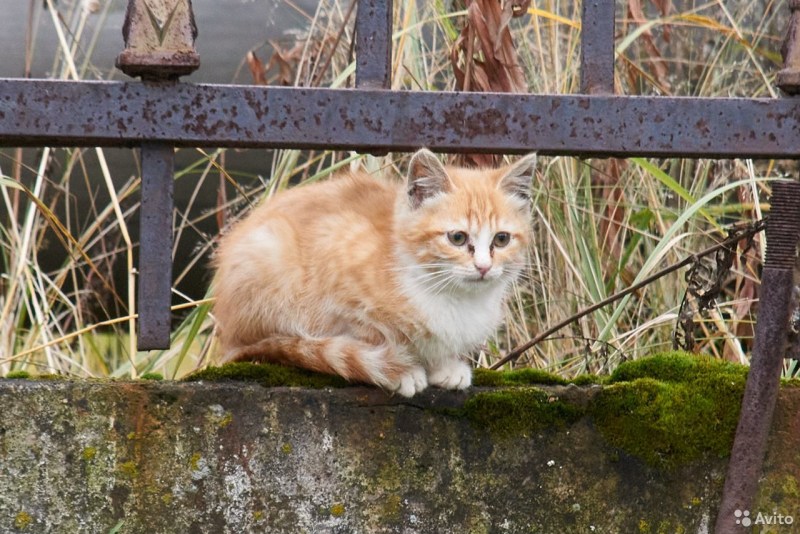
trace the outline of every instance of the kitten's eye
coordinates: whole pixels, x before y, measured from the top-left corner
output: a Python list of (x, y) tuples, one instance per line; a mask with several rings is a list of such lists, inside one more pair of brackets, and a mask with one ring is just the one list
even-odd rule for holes
[(500, 248), (507, 246), (509, 244), (511, 237), (508, 232), (498, 232), (494, 237), (493, 242), (493, 246)]
[(462, 231), (453, 231), (446, 234), (448, 238), (451, 243), (456, 246), (462, 246), (466, 244), (467, 240), (467, 234)]

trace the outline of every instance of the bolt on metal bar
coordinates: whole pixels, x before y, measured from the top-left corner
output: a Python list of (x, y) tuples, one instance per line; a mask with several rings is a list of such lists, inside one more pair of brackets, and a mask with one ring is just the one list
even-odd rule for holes
[(614, 42), (615, 20), (615, 0), (584, 0), (582, 7), (581, 28), (581, 94), (614, 94), (614, 63), (615, 55)]
[(392, 22), (393, 0), (358, 0), (358, 4), (356, 20), (356, 86), (362, 88), (387, 89), (391, 87)]
[(142, 169), (142, 184), (141, 189), (139, 279), (138, 294), (139, 326), (137, 343), (139, 350), (166, 349), (170, 347), (171, 317), (170, 309), (172, 280), (173, 203), (174, 151), (172, 146), (156, 143), (143, 143), (141, 151)]
[(741, 412), (715, 528), (716, 534), (729, 534), (737, 529), (735, 510), (752, 510), (759, 482), (775, 405), (779, 389), (782, 363), (788, 336), (798, 239), (800, 238), (800, 182), (779, 182), (774, 185), (770, 214), (766, 229), (767, 249), (761, 283), (758, 318), (753, 351), (743, 399)]

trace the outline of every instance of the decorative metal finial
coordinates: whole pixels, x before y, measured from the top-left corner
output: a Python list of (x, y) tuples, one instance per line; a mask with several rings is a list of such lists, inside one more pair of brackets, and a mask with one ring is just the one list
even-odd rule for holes
[(194, 45), (197, 34), (191, 0), (129, 0), (123, 27), (123, 36), (125, 43), (125, 50), (117, 57), (116, 66), (126, 74), (132, 77), (140, 77), (144, 80), (155, 81), (174, 80), (181, 76), (188, 75), (199, 67), (200, 61)]

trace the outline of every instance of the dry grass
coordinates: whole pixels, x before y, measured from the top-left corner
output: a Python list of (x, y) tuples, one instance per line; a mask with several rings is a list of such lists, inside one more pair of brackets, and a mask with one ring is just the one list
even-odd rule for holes
[[(204, 268), (216, 234), (203, 229), (222, 227), (259, 199), (294, 184), (324, 179), (341, 166), (361, 164), (371, 170), (403, 167), (403, 154), (378, 158), (339, 152), (274, 151), (262, 177), (239, 172), (229, 151), (182, 151), (180, 161), (188, 162), (176, 173), (176, 190), (186, 192), (175, 213), (176, 249), (189, 247), (192, 256), (176, 268), (175, 311), (183, 320), (173, 332), (172, 350), (136, 353), (133, 346), (136, 245), (128, 229), (137, 214), (139, 177), (120, 176), (120, 169), (108, 166), (102, 149), (48, 149), (24, 153), (12, 150), (0, 152), (0, 202), (5, 213), (0, 231), (0, 375), (14, 369), (87, 376), (134, 376), (150, 371), (178, 377), (208, 362), (213, 350), (213, 320), (208, 299), (191, 297), (176, 289), (187, 277)], [(724, 236), (726, 224), (757, 220), (766, 205), (770, 181), (782, 175), (776, 162), (629, 159), (607, 161), (555, 157), (543, 159), (534, 183), (533, 223), (536, 233), (530, 268), (510, 299), (505, 326), (476, 358), (479, 365), (488, 365), (540, 330)], [(774, 96), (773, 75), (779, 66), (777, 52), (788, 8), (782, 3), (710, 2), (683, 12), (659, 12), (659, 5), (629, 0), (619, 7), (616, 85), (619, 93), (709, 96)], [(623, 360), (670, 348), (685, 284), (680, 272), (583, 319), (532, 350), (518, 363), (563, 373), (607, 372)], [(351, 49), (353, 13), (340, 0), (323, 0), (316, 12), (307, 14), (309, 31), (294, 42), (281, 42), (279, 52), (270, 57), (259, 47), (232, 60), (269, 83), (343, 87), (352, 84), (354, 68)], [(435, 2), (396, 2), (392, 88), (412, 90), (454, 90), (457, 82), (451, 63), (451, 46), (458, 39), (467, 15), (465, 6)], [(511, 42), (531, 93), (575, 93), (578, 87), (580, 7), (577, 3), (546, 0), (531, 5), (526, 16), (511, 21)], [(747, 361), (756, 309), (754, 298), (764, 243), (759, 241), (756, 248), (737, 260), (715, 307), (697, 321), (697, 349), (730, 360)], [(109, 3), (102, 1), (96, 14), (82, 9), (82, 3), (47, 1), (46, 15), (62, 43), (51, 72), (61, 79), (97, 79), (109, 66), (92, 64), (92, 52)], [(199, 194), (215, 190), (219, 197), (214, 209), (197, 209)], [(64, 255), (57, 269), (42, 268), (44, 250)], [(90, 192), (87, 205), (78, 205), (72, 190), (80, 186)], [(113, 271), (125, 272), (125, 283), (114, 282)], [(469, 61), (465, 48), (458, 61)], [(27, 55), (36, 53), (34, 38)]]

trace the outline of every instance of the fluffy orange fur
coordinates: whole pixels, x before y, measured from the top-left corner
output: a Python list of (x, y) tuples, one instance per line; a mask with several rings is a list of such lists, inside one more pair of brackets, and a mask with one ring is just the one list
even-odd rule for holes
[(222, 238), (215, 260), (216, 274), (212, 285), (223, 361), (249, 360), (277, 362), (343, 376), (347, 379), (375, 384), (408, 397), (430, 385), (463, 390), (471, 384), (471, 367), (459, 356), (479, 346), (501, 321), (503, 297), (523, 267), (530, 235), (528, 194), (535, 158), (533, 154), (506, 168), (475, 170), (443, 166), (432, 152), (422, 149), (411, 159), (406, 184), (376, 178), (364, 173), (347, 173), (322, 183), (297, 187), (274, 196), (247, 216)]

